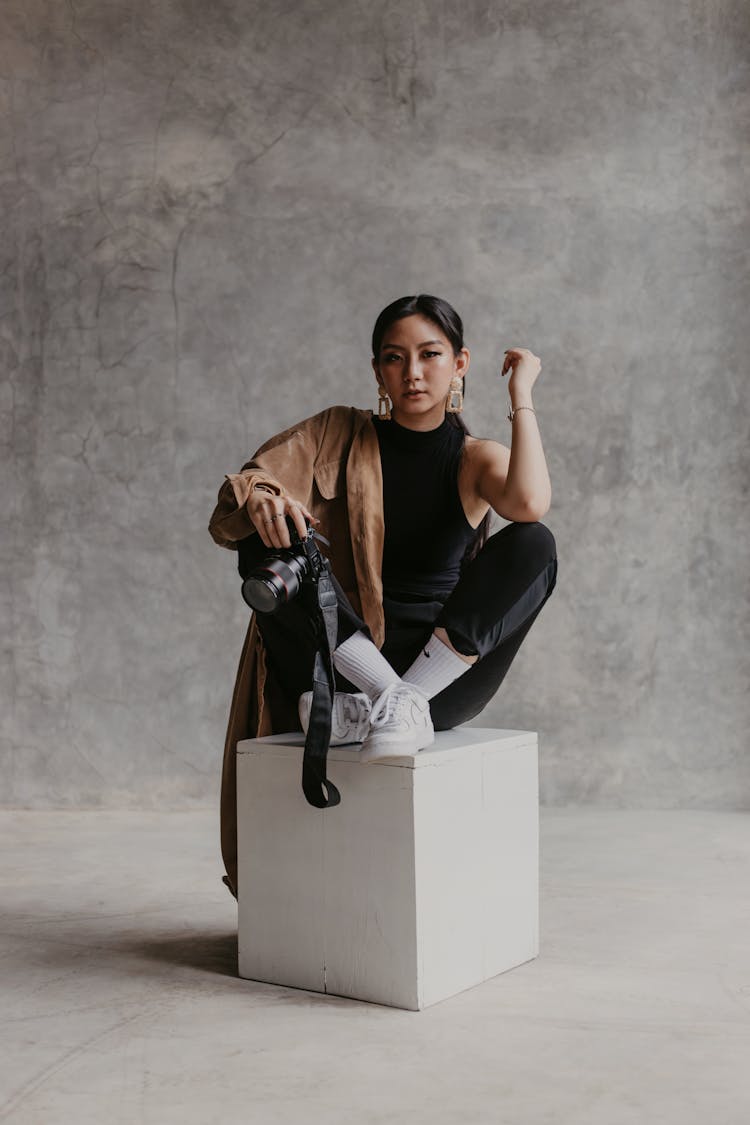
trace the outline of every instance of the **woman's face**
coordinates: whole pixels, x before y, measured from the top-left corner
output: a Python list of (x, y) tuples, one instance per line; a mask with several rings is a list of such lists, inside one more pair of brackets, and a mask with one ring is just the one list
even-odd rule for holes
[(429, 429), (437, 427), (444, 418), (446, 401), (452, 378), (465, 375), (469, 365), (469, 350), (464, 347), (458, 355), (454, 355), (452, 345), (437, 325), (419, 314), (413, 314), (395, 322), (385, 333), (379, 357), (373, 357), (373, 367), (379, 385), (385, 388), (392, 402), (392, 416), (398, 423), (414, 429)]

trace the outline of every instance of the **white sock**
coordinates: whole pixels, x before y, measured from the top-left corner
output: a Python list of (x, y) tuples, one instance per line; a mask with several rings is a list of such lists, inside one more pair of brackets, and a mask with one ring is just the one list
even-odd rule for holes
[(416, 685), (424, 692), (428, 699), (432, 698), (465, 672), (472, 666), (462, 659), (439, 638), (434, 634), (409, 668), (403, 675), (403, 680)]
[(374, 700), (392, 683), (399, 682), (400, 678), (383, 656), (374, 643), (360, 630), (341, 644), (333, 653), (333, 661), (337, 670)]

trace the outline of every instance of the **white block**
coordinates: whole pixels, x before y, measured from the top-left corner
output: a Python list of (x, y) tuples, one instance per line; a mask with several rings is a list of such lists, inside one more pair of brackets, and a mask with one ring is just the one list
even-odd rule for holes
[(242, 977), (414, 1010), (422, 1009), (538, 956), (538, 740), (536, 732), (465, 727), (438, 733), (434, 745), (418, 754), (365, 764), (358, 761), (358, 747), (329, 749), (327, 774), (342, 794), (339, 806), (320, 810), (307, 803), (301, 788), (303, 735), (287, 734), (240, 742), (237, 747), (239, 972)]

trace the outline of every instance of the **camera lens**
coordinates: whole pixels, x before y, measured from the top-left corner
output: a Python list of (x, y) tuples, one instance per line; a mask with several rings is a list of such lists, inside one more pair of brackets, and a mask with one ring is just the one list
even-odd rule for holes
[(277, 557), (269, 560), (266, 564), (256, 568), (250, 576), (243, 581), (242, 590), (243, 598), (251, 608), (261, 613), (270, 613), (295, 596), (299, 590), (300, 578), (307, 571), (307, 561), (304, 556), (294, 556), (286, 560)]

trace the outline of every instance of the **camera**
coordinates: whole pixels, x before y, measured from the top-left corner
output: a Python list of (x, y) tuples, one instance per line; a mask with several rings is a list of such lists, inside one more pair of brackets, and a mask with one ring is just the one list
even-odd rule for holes
[(340, 803), (341, 797), (337, 788), (326, 775), (326, 760), (331, 732), (331, 714), (336, 682), (332, 657), (337, 637), (337, 594), (329, 562), (318, 549), (316, 539), (330, 546), (329, 541), (314, 530), (306, 518), (307, 537), (301, 540), (291, 516), (286, 518), (291, 544), (289, 548), (266, 548), (259, 534), (253, 533), (238, 542), (238, 568), (242, 580), (242, 595), (248, 606), (261, 615), (272, 614), (300, 593), (298, 608), (310, 615), (316, 644), (312, 689), (313, 700), (305, 740), (302, 770), (302, 788), (308, 803), (318, 808), (330, 808)]
[(255, 611), (267, 614), (275, 612), (281, 606), (296, 596), (305, 580), (317, 582), (324, 564), (324, 560), (315, 542), (318, 537), (306, 518), (307, 538), (302, 540), (291, 517), (287, 516), (286, 520), (292, 547), (271, 549), (258, 559), (259, 536), (254, 535), (238, 544), (239, 558), (238, 562), (240, 574), (243, 579), (242, 595), (246, 603)]

